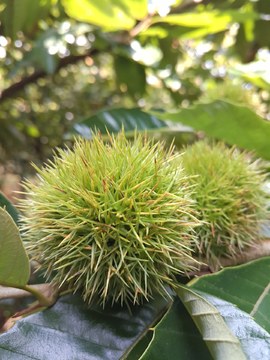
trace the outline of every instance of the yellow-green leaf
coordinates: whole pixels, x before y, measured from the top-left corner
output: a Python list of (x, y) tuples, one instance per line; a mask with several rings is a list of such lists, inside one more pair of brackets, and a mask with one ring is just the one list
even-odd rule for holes
[(85, 21), (99, 26), (104, 28), (107, 30), (118, 30), (123, 29), (127, 30), (132, 28), (135, 24), (137, 19), (139, 20), (144, 18), (147, 14), (147, 0), (141, 0), (134, 1), (126, 0), (117, 0), (112, 1), (104, 0), (62, 0), (62, 2), (68, 15), (71, 17), (81, 21)]

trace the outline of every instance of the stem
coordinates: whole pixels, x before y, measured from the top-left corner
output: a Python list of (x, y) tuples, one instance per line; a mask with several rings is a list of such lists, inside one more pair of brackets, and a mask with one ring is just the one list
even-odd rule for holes
[[(13, 298), (20, 298), (27, 297), (31, 295), (28, 291), (16, 288), (8, 287), (1, 287), (0, 285), (0, 300), (8, 299)], [(39, 284), (35, 285), (33, 285), (31, 286), (42, 292), (45, 284)]]
[(0, 300), (11, 298), (19, 298), (24, 297), (32, 295), (31, 294), (35, 296), (41, 306), (47, 307), (53, 305), (57, 299), (59, 291), (55, 291), (54, 287), (50, 284), (46, 283), (47, 284), (40, 284), (29, 286), (30, 285), (20, 286), (14, 286), (10, 284), (2, 284), (6, 287), (0, 287)]
[(24, 289), (25, 290), (29, 292), (35, 296), (41, 306), (47, 306), (45, 307), (52, 305), (52, 298), (51, 300), (49, 295), (49, 297), (45, 296), (39, 291), (36, 288), (26, 285)]

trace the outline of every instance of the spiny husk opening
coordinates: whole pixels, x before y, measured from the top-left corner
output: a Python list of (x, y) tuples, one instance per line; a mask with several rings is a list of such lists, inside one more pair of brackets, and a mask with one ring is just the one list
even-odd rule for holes
[(195, 210), (200, 214), (199, 219), (205, 223), (197, 229), (198, 237), (200, 244), (196, 255), (205, 256), (210, 264), (214, 266), (219, 263), (220, 256), (232, 257), (236, 254), (243, 252), (247, 247), (257, 246), (261, 239), (261, 224), (270, 218), (266, 207), (270, 197), (264, 190), (264, 186), (266, 177), (261, 170), (262, 160), (252, 160), (252, 154), (245, 152), (241, 152), (234, 147), (229, 148), (223, 143), (210, 144), (206, 141), (200, 141), (185, 149), (186, 153), (182, 157), (182, 165), (190, 176), (189, 181), (196, 189), (192, 197), (196, 200)]
[(127, 141), (123, 132), (116, 137), (112, 136), (109, 144), (104, 144), (100, 136), (94, 134), (93, 141), (77, 140), (73, 151), (68, 149), (60, 150), (57, 156), (42, 171), (35, 166), (39, 174), (36, 184), (25, 182), (24, 186), (27, 196), (21, 207), (25, 214), (24, 220), (25, 241), (27, 249), (33, 258), (39, 262), (47, 277), (53, 276), (53, 282), (59, 285), (68, 284), (75, 290), (83, 289), (83, 299), (89, 303), (96, 297), (104, 304), (108, 300), (121, 303), (126, 302), (141, 303), (144, 299), (148, 300), (156, 291), (167, 297), (166, 285), (174, 286), (175, 274), (187, 273), (196, 263), (192, 256), (192, 251), (196, 246), (196, 237), (193, 229), (198, 223), (191, 198), (191, 189), (184, 171), (175, 160), (180, 154), (174, 154), (173, 144), (167, 152), (163, 144), (150, 142), (146, 138), (136, 134), (133, 144)]

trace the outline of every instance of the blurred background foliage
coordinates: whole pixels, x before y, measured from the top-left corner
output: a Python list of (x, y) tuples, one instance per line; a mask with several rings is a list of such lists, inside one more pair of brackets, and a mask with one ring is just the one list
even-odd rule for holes
[[(114, 108), (139, 108), (147, 110), (157, 108), (166, 110), (191, 107), (194, 103), (222, 99), (248, 107), (266, 120), (270, 120), (269, 102), (270, 80), (270, 0), (136, 0), (35, 0), (0, 0), (0, 188), (5, 186), (5, 176), (9, 173), (9, 182), (17, 183), (21, 176), (29, 176), (32, 172), (29, 162), (34, 162), (39, 166), (52, 155), (52, 148), (65, 144), (72, 146), (71, 130), (76, 132), (76, 125), (101, 110), (108, 111), (106, 120)], [(174, 137), (179, 146), (201, 135), (182, 128), (177, 133), (168, 131), (162, 136), (168, 139)]]

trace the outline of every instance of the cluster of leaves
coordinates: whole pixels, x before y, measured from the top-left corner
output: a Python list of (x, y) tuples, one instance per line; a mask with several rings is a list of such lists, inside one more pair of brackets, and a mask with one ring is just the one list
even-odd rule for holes
[(269, 45), (267, 15), (270, 11), (268, 0), (206, 1), (191, 4), (187, 1), (177, 2), (170, 7), (154, 3), (149, 8), (146, 0), (133, 3), (126, 0), (112, 1), (109, 7), (103, 2), (48, 1), (37, 1), (34, 6), (29, 7), (29, 0), (18, 2), (2, 1), (0, 12), (1, 27), (0, 52), (2, 87), (0, 115), (1, 113), (0, 158), (6, 162), (12, 160), (23, 167), (19, 171), (29, 172), (28, 161), (43, 162), (51, 153), (51, 148), (63, 144), (63, 140), (73, 124), (82, 120), (101, 108), (142, 106), (170, 108), (181, 103), (185, 107), (199, 98), (204, 91), (218, 83), (225, 77), (236, 77), (248, 82), (247, 89), (254, 83), (252, 101), (259, 96), (264, 106), (261, 112), (265, 117), (268, 113), (269, 89), (266, 60), (266, 70), (259, 73), (249, 68), (239, 68), (238, 61), (250, 62), (256, 59), (267, 60), (267, 54), (262, 48)]

